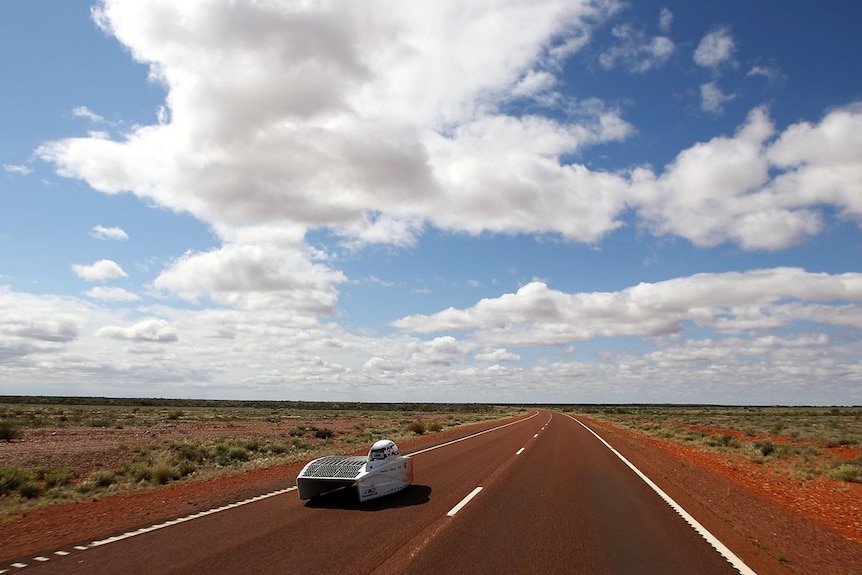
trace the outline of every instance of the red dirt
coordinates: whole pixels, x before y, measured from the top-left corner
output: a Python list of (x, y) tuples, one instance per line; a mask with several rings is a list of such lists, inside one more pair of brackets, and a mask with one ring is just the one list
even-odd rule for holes
[[(681, 497), (698, 509), (692, 513), (723, 540), (723, 534), (748, 546), (754, 569), (761, 575), (784, 573), (862, 574), (862, 485), (825, 480), (803, 481), (779, 474), (752, 462), (652, 438), (581, 417), (673, 497)], [(293, 485), (302, 463), (247, 472), (206, 481), (187, 481), (74, 503), (63, 503), (32, 510), (24, 518), (1, 525), (0, 566), (11, 561), (91, 541), (215, 507)], [(490, 424), (477, 424), (398, 442), (404, 453), (467, 434)], [(327, 421), (329, 428), (352, 429), (357, 421)], [(249, 434), (244, 424), (228, 424), (237, 435)], [(0, 449), (3, 461), (14, 460), (12, 449)], [(52, 436), (46, 433), (42, 445), (46, 453)], [(37, 457), (33, 445), (28, 446), (29, 458)], [(201, 435), (212, 435), (214, 430), (201, 427)], [(278, 424), (257, 423), (262, 426)]]

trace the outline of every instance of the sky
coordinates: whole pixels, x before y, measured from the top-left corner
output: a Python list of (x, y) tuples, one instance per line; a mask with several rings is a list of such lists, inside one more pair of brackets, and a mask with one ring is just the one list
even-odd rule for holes
[(699, 403), (773, 405), (862, 405), (862, 89), (859, 3), (571, 0), (304, 1), (134, 0), (5, 0), (0, 12), (0, 395), (34, 395), (409, 402), (551, 403)]

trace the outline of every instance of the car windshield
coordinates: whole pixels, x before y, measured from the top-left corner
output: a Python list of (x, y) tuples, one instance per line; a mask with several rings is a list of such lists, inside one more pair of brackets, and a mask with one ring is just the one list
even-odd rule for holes
[(382, 460), (386, 457), (384, 449), (379, 449), (375, 450), (372, 450), (370, 454), (370, 459), (375, 460)]

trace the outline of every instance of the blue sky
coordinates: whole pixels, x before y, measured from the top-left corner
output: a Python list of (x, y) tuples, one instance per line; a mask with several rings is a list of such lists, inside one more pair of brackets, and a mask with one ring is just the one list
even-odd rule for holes
[(854, 67), (862, 52), (854, 26), (862, 17), (856, 4), (685, 2), (551, 1), (247, 3), (208, 1), (105, 0), (101, 2), (9, 0), (0, 7), (0, 380), (0, 394), (85, 395), (383, 401), (543, 402), (642, 402), (846, 405), (862, 403), (862, 234), (862, 82)]

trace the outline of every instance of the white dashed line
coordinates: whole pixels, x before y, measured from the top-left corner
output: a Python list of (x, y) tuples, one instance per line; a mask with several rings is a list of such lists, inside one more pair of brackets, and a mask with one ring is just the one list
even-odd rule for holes
[(447, 516), (452, 517), (455, 515), (480, 492), (483, 488), (481, 486), (476, 488), (447, 513)]
[[(92, 542), (88, 546), (78, 545), (73, 547), (77, 551), (85, 551), (93, 547), (97, 547), (154, 531), (167, 527), (241, 506), (296, 490), (298, 488), (295, 486), (261, 495), (242, 501), (233, 503), (220, 507), (196, 513), (192, 515), (170, 520), (153, 526), (142, 528), (119, 535)], [(15, 563), (10, 566), (16, 569), (24, 569), (29, 565), (25, 563)], [(33, 559), (38, 562), (47, 562), (51, 558), (43, 556), (38, 556)], [(71, 552), (59, 550), (53, 553), (59, 556), (66, 556)], [(10, 571), (7, 569), (0, 569), (0, 575)]]
[(516, 455), (520, 455), (521, 453), (525, 451), (525, 448), (523, 447), (516, 452)]

